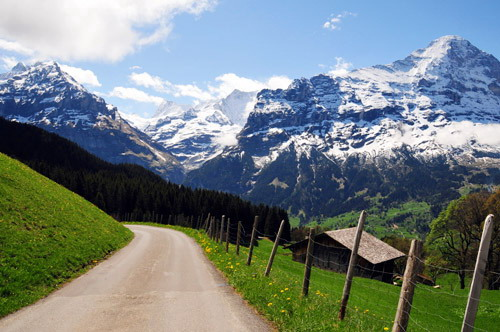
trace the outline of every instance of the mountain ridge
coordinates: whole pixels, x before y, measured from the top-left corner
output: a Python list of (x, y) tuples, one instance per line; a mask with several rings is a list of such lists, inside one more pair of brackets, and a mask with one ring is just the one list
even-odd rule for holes
[[(496, 134), (500, 128), (500, 96), (495, 87), (500, 84), (500, 62), (491, 55), (481, 51), (463, 38), (455, 36), (444, 36), (434, 41), (426, 48), (415, 51), (404, 59), (389, 64), (363, 68), (337, 76), (323, 74), (296, 80), (285, 90), (263, 90), (258, 93), (256, 104), (238, 138), (238, 144), (225, 149), (222, 154), (189, 173), (186, 184), (237, 193), (254, 201), (273, 202), (296, 214), (303, 210), (310, 216), (322, 214), (330, 215), (368, 207), (372, 198), (380, 196), (390, 204), (407, 199), (426, 200), (437, 205), (440, 197), (448, 200), (456, 197), (458, 189), (469, 184), (471, 178), (485, 184), (500, 184), (498, 169), (500, 165), (500, 137)], [(415, 177), (428, 185), (427, 194), (418, 188), (418, 181), (406, 181), (405, 176)], [(224, 167), (229, 175), (216, 175), (215, 170)], [(368, 184), (360, 184), (359, 172)]]
[(150, 168), (162, 176), (178, 181), (182, 180), (183, 172), (178, 161), (161, 146), (150, 140), (148, 136), (132, 127), (128, 122), (121, 117), (116, 107), (106, 103), (103, 98), (89, 92), (68, 74), (55, 62), (39, 62), (29, 67), (21, 63), (15, 66), (11, 72), (0, 75), (0, 115), (10, 120), (33, 124), (45, 129), (59, 134), (75, 142), (89, 151), (108, 161), (116, 163), (124, 162), (135, 163)]

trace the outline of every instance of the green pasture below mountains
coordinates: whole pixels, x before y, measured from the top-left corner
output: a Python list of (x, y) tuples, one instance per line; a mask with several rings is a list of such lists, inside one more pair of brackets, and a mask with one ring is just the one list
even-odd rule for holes
[[(354, 278), (346, 317), (343, 322), (337, 319), (339, 304), (346, 275), (315, 268), (312, 270), (309, 296), (304, 298), (300, 295), (305, 265), (292, 261), (291, 252), (280, 247), (273, 266), (270, 277), (263, 276), (272, 246), (272, 242), (266, 239), (260, 240), (258, 246), (254, 248), (254, 254), (251, 267), (246, 265), (248, 249), (242, 247), (240, 256), (235, 255), (235, 246), (230, 244), (229, 253), (225, 253), (225, 247), (210, 240), (203, 232), (187, 228), (170, 227), (184, 232), (194, 238), (200, 245), (207, 256), (225, 276), (230, 284), (253, 306), (263, 315), (273, 322), (280, 331), (384, 331), (391, 330), (401, 288), (396, 286), (365, 278)], [(469, 289), (458, 290), (458, 277), (455, 285), (448, 285), (449, 280), (438, 289), (418, 284), (415, 294), (408, 331), (460, 331)], [(483, 290), (476, 321), (477, 331), (498, 331), (500, 319), (500, 291)]]
[[(386, 208), (379, 204), (374, 200), (372, 207), (367, 210), (368, 215), (365, 227), (366, 231), (380, 238), (390, 235), (411, 238), (416, 238), (423, 237), (428, 231), (428, 227), (432, 219), (430, 205), (424, 202), (409, 201), (392, 207)], [(334, 217), (324, 218), (315, 218), (305, 225), (312, 227), (319, 225), (325, 229), (334, 230), (356, 226), (361, 211), (351, 211)], [(290, 217), (290, 223), (293, 228), (299, 226), (299, 218)]]
[(43, 297), (63, 283), (80, 274), (107, 255), (128, 243), (133, 236), (131, 232), (96, 207), (79, 196), (35, 172), (23, 164), (0, 153), (0, 318)]

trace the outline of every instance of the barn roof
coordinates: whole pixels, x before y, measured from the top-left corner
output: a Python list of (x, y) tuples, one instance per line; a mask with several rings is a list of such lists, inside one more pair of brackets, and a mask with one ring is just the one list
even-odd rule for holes
[[(358, 255), (373, 264), (377, 264), (405, 256), (405, 254), (396, 249), (372, 235), (364, 231), (363, 230), (358, 251)], [(347, 248), (352, 250), (354, 243), (357, 227), (350, 228), (330, 231), (324, 233)]]
[[(396, 249), (372, 235), (364, 231), (362, 233), (360, 244), (358, 251), (358, 255), (372, 264), (377, 264), (405, 256), (405, 254)], [(329, 231), (319, 234), (315, 237), (316, 241), (320, 240), (322, 236), (328, 236), (350, 250), (353, 248), (357, 227), (353, 227), (351, 228)], [(308, 240), (303, 240), (287, 247), (293, 250), (298, 247), (306, 244)]]

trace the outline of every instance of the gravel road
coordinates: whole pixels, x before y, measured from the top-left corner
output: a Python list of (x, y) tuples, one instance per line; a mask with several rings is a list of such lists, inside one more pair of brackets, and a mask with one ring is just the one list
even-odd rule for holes
[(261, 318), (227, 285), (218, 272), (204, 256), (201, 250), (193, 240), (184, 234), (173, 230), (147, 226), (131, 225), (127, 226), (136, 234), (130, 244), (85, 274), (38, 302), (0, 320), (0, 331), (172, 331), (268, 331), (272, 330), (266, 321)]

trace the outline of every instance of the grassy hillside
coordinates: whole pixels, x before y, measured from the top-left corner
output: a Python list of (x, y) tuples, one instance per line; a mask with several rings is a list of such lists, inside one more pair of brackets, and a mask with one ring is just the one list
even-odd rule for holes
[[(346, 275), (313, 268), (309, 295), (306, 299), (300, 295), (304, 270), (304, 264), (292, 261), (290, 251), (279, 248), (270, 277), (263, 276), (272, 245), (269, 240), (261, 240), (255, 249), (251, 267), (245, 265), (248, 248), (242, 248), (240, 256), (235, 255), (235, 247), (230, 245), (230, 253), (225, 253), (224, 247), (211, 241), (203, 232), (190, 229), (174, 227), (195, 238), (202, 247), (207, 256), (227, 278), (229, 283), (252, 305), (261, 313), (275, 323), (280, 331), (384, 331), (391, 330), (401, 288), (374, 280), (356, 277), (353, 282), (346, 319), (340, 322), (337, 317), (341, 295)], [(443, 282), (441, 290), (419, 284), (416, 288), (408, 331), (460, 331), (469, 289), (460, 290)], [(498, 331), (498, 323), (500, 319), (500, 292), (483, 290), (475, 327), (481, 331)]]
[(0, 317), (36, 301), (50, 292), (62, 283), (84, 272), (86, 268), (115, 250), (125, 245), (132, 237), (132, 233), (96, 207), (79, 196), (35, 172), (23, 164), (0, 153)]
[[(429, 205), (425, 202), (409, 201), (389, 208), (385, 208), (375, 203), (367, 210), (368, 216), (365, 229), (380, 238), (390, 235), (402, 236), (409, 238), (423, 237), (428, 231), (432, 216)], [(356, 226), (361, 211), (352, 211), (325, 219), (318, 219), (311, 222), (306, 225), (312, 227), (319, 225), (326, 229), (339, 229)]]

